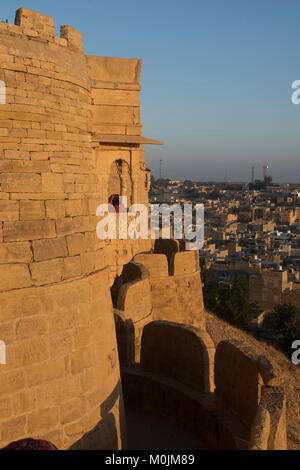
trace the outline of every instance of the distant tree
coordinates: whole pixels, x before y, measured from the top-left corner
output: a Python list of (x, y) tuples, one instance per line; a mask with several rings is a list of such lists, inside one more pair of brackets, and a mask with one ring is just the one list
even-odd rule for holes
[(285, 303), (280, 305), (276, 305), (271, 313), (266, 316), (264, 320), (263, 326), (270, 329), (279, 334), (285, 335), (288, 329), (288, 324), (293, 316), (296, 314), (296, 307), (290, 304)]
[(291, 345), (293, 341), (300, 338), (300, 309), (290, 303), (286, 303), (275, 306), (272, 312), (264, 318), (263, 327), (271, 329), (275, 333), (282, 335), (283, 339), (282, 349), (285, 353), (290, 354), (291, 350)]
[(207, 310), (210, 310), (220, 317), (236, 327), (245, 328), (250, 324), (252, 318), (257, 316), (262, 312), (257, 303), (251, 303), (249, 299), (249, 288), (248, 281), (244, 280), (238, 280), (231, 285), (233, 286), (224, 287), (213, 281), (212, 272), (202, 267), (201, 277), (203, 284), (203, 291), (204, 305)]
[(214, 312), (215, 312), (217, 306), (218, 298), (220, 290), (218, 284), (214, 282), (213, 281), (212, 276), (212, 272), (204, 268), (202, 268), (201, 273), (201, 279), (203, 283), (203, 296), (205, 308)]
[(251, 303), (249, 301), (249, 291), (248, 282), (244, 280), (239, 280), (234, 283), (230, 289), (222, 289), (218, 299), (218, 303), (216, 311), (217, 315), (224, 319), (233, 325), (242, 328), (246, 328), (250, 324), (252, 316), (252, 312), (253, 308)]

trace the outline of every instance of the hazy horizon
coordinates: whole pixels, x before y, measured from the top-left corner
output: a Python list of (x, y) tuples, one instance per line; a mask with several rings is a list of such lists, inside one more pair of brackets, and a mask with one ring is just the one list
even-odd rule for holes
[[(205, 177), (201, 174), (199, 178), (195, 178), (195, 176), (187, 177), (180, 176), (167, 174), (166, 170), (163, 166), (162, 179), (178, 180), (182, 181), (189, 180), (193, 182), (197, 182), (222, 183), (226, 184), (235, 183), (240, 183), (242, 184), (251, 182), (251, 168), (249, 168), (249, 175), (242, 179), (237, 177), (233, 179), (229, 178), (226, 179), (220, 175), (220, 177)], [(284, 184), (300, 185), (300, 175), (289, 180), (285, 178), (274, 178), (274, 175), (272, 173), (272, 167), (268, 171), (268, 176), (272, 176), (272, 183), (283, 185)], [(255, 174), (255, 180), (263, 180), (263, 165)], [(161, 178), (160, 177), (160, 169), (158, 166), (158, 169), (152, 172), (153, 176), (157, 179)]]
[(13, 23), (15, 10), (22, 6), (53, 17), (58, 35), (60, 25), (69, 24), (82, 33), (86, 54), (143, 59), (141, 100), (143, 136), (165, 141), (164, 147), (146, 146), (146, 157), (149, 167), (155, 170), (154, 176), (159, 177), (159, 161), (163, 158), (163, 176), (175, 179), (251, 181), (251, 167), (255, 165), (255, 179), (262, 179), (262, 166), (267, 163), (274, 182), (300, 183), (300, 131), (300, 105), (291, 104), (292, 82), (300, 78), (299, 53), (300, 30), (299, 25), (300, 2), (293, 0), (286, 2), (279, 0), (254, 0), (248, 3), (237, 0), (189, 0), (182, 2), (169, 0), (145, 2), (116, 0), (112, 3), (91, 0), (84, 3), (74, 0), (44, 2), (29, 0), (22, 4), (13, 0), (1, 7), (1, 19)]
[[(207, 184), (205, 183), (226, 184), (247, 184), (251, 181), (249, 180), (230, 180), (218, 179), (220, 180), (214, 179), (201, 179), (169, 177), (168, 175), (163, 175), (162, 179), (164, 179), (172, 181), (179, 181), (183, 182), (186, 181), (190, 181), (194, 183), (202, 183)], [(286, 184), (290, 184), (294, 186), (298, 184), (300, 188), (300, 182), (288, 182), (281, 183), (278, 181), (273, 180), (271, 184), (278, 184), (282, 185)], [(153, 173), (152, 173), (155, 179), (155, 180), (159, 180), (159, 172), (158, 170), (157, 175)], [(263, 179), (262, 178), (256, 178), (254, 179), (261, 180)]]

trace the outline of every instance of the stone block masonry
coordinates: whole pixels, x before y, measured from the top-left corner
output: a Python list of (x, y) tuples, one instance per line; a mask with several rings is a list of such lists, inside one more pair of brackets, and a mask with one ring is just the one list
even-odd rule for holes
[[(58, 285), (16, 290), (0, 293), (0, 336), (6, 344), (7, 365), (0, 365), (0, 437), (1, 447), (13, 440), (29, 436), (48, 439), (61, 449), (73, 446), (80, 449), (83, 445), (83, 436), (95, 429), (98, 434), (98, 447), (120, 448), (124, 439), (120, 416), (122, 412), (122, 394), (119, 382), (119, 368), (111, 301), (108, 283), (107, 269), (87, 278)], [(115, 396), (108, 408), (115, 421), (115, 433), (110, 435), (105, 429), (106, 411), (100, 407), (112, 392)], [(91, 443), (84, 441), (84, 448), (89, 448)]]
[[(114, 59), (85, 56), (81, 34), (70, 26), (61, 26), (61, 37), (56, 37), (53, 18), (22, 8), (17, 11), (14, 25), (0, 23), (0, 79), (5, 88), (5, 100), (1, 99), (0, 113), (0, 337), (7, 346), (7, 365), (0, 365), (0, 448), (12, 440), (28, 436), (47, 438), (60, 448), (122, 448), (124, 439), (122, 393), (110, 285), (124, 264), (140, 249), (143, 244), (130, 242), (106, 244), (96, 238), (96, 207), (106, 201), (111, 191), (111, 168), (115, 160), (122, 158), (130, 164), (127, 184), (134, 184), (134, 196), (147, 200), (145, 164), (142, 145), (136, 144), (95, 141), (94, 131), (114, 135), (140, 135), (139, 108), (139, 82), (141, 62), (129, 59)], [(105, 68), (105, 82), (102, 72)]]
[[(130, 240), (106, 243), (96, 239), (95, 230), (97, 224), (96, 209), (101, 202), (106, 202), (116, 183), (134, 199), (142, 202), (147, 200), (146, 178), (147, 174), (142, 145), (114, 140), (115, 136), (140, 135), (141, 126), (138, 119), (140, 103), (139, 99), (141, 60), (85, 56), (81, 34), (70, 26), (61, 26), (61, 37), (56, 37), (53, 19), (49, 17), (21, 7), (17, 12), (14, 25), (0, 23), (0, 80), (5, 84), (6, 102), (0, 106), (0, 244), (0, 260), (6, 265), (18, 263), (16, 267), (8, 266), (7, 270), (15, 279), (15, 286), (8, 280), (0, 284), (0, 293), (15, 288), (46, 285), (88, 275), (109, 264), (109, 284), (135, 253), (150, 247), (150, 242), (134, 242)], [(116, 161), (121, 159), (124, 164), (124, 176), (113, 176)], [(26, 253), (20, 256), (20, 251), (26, 246)], [(95, 139), (95, 132), (101, 132), (101, 136)], [(102, 134), (106, 135), (105, 144), (101, 139)], [(106, 139), (111, 134), (111, 142)]]

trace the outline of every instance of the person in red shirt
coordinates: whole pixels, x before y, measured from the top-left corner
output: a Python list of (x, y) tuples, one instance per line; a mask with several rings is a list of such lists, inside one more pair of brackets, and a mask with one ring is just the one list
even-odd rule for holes
[(117, 194), (112, 194), (109, 198), (109, 199), (108, 203), (112, 205), (114, 208), (116, 213), (122, 212), (126, 212), (125, 208), (121, 202), (120, 204), (120, 196)]

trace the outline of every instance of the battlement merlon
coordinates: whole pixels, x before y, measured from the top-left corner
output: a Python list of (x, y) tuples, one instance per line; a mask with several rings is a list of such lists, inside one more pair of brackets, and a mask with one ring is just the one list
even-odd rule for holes
[(0, 34), (3, 33), (18, 37), (25, 36), (31, 39), (44, 42), (53, 43), (65, 47), (67, 47), (74, 52), (83, 53), (83, 42), (81, 33), (70, 26), (61, 26), (60, 37), (55, 36), (55, 28), (53, 18), (26, 8), (21, 8), (16, 11), (14, 24), (0, 23)]
[(50, 36), (55, 36), (55, 30), (53, 18), (47, 16), (37, 12), (25, 8), (21, 8), (16, 11), (15, 20), (15, 25), (27, 29), (36, 30), (34, 31), (47, 34)]

